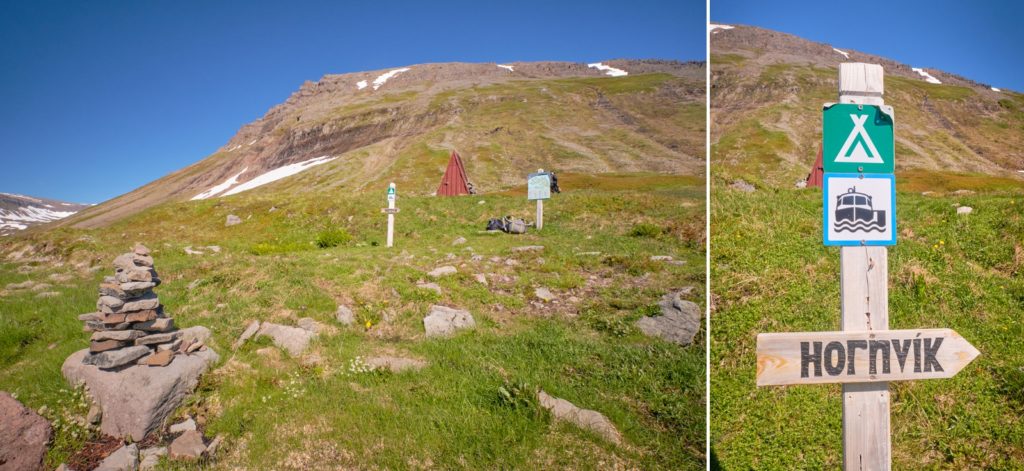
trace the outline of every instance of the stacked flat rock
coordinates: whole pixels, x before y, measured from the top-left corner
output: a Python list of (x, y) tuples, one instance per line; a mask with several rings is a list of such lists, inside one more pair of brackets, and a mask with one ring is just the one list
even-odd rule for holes
[(133, 364), (142, 364), (152, 366), (165, 366), (171, 362), (175, 354), (194, 351), (203, 345), (182, 345), (181, 332), (175, 326), (173, 320), (165, 314), (157, 295), (153, 290), (160, 283), (149, 249), (137, 243), (132, 251), (119, 256), (114, 260), (115, 274), (104, 279), (100, 286), (96, 312), (80, 315), (79, 319), (85, 322), (84, 330), (92, 333), (89, 353), (83, 359), (83, 364), (94, 365), (102, 369), (114, 369)]

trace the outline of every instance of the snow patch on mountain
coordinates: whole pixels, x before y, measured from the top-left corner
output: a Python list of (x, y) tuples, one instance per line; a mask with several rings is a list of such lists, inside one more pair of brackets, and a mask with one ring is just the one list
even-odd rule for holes
[(497, 68), (498, 67), (506, 69), (511, 72), (514, 72), (514, 66), (509, 65), (497, 64)]
[(406, 67), (392, 70), (377, 77), (373, 82), (373, 86), (374, 90), (378, 89), (382, 86), (391, 78), (403, 72), (410, 70), (410, 68)]
[(192, 200), (200, 200), (209, 198), (218, 194), (226, 190), (232, 186), (238, 183), (238, 177), (247, 170), (247, 167), (237, 174), (227, 179), (223, 182), (210, 188), (207, 190), (193, 197)]
[(992, 91), (999, 92), (1001, 92), (1001, 89), (994, 87), (990, 87)]
[(628, 75), (628, 72), (623, 70), (608, 66), (600, 62), (594, 63), (587, 64), (589, 68), (595, 68), (602, 71), (605, 71), (607, 75), (615, 77)]
[(357, 82), (357, 84), (356, 85), (358, 90), (361, 90), (367, 87), (368, 85), (367, 81), (365, 80), (364, 80)]
[(912, 68), (913, 71), (924, 77), (927, 82), (935, 84), (939, 84), (943, 83), (922, 68)]
[(287, 165), (267, 172), (253, 179), (239, 185), (226, 192), (220, 196), (227, 196), (237, 194), (299, 173), (309, 168), (329, 162), (335, 159), (335, 157), (327, 156), (322, 156), (301, 162)]
[[(48, 202), (40, 199), (22, 195), (7, 193), (0, 193), (0, 196), (8, 197), (0, 202), (0, 236), (5, 236), (17, 231), (23, 230), (33, 225), (46, 223), (65, 218), (76, 213), (76, 210), (57, 210), (53, 203), (59, 203), (52, 201)], [(79, 205), (64, 203), (59, 204), (75, 207)]]
[(716, 34), (721, 31), (716, 30), (725, 30), (734, 29), (734, 26), (729, 25), (717, 24), (709, 24), (708, 31), (712, 34)]
[(844, 56), (845, 58), (849, 59), (849, 53), (838, 49), (836, 48), (832, 48), (833, 50), (834, 51)]

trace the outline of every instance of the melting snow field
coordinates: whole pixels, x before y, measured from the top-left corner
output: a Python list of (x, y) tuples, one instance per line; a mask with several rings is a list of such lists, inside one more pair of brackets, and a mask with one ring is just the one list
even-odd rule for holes
[(715, 31), (718, 30), (727, 30), (732, 29), (735, 27), (730, 25), (709, 24), (709, 30), (712, 34), (716, 34), (720, 31)]
[(193, 197), (192, 200), (200, 200), (209, 198), (228, 189), (232, 186), (238, 183), (238, 177), (247, 170), (247, 167), (237, 174), (227, 179), (223, 182)]
[(226, 192), (220, 196), (227, 196), (236, 194), (282, 179), (301, 172), (309, 168), (329, 162), (335, 159), (335, 157), (326, 156), (322, 156), (302, 162), (291, 164), (272, 170), (233, 188)]
[(941, 82), (926, 71), (922, 68), (912, 68), (913, 71), (924, 77), (927, 82), (935, 84), (941, 84)]
[(833, 52), (834, 51), (844, 56), (844, 57), (848, 59), (849, 57), (849, 53), (838, 49), (837, 48), (833, 48)]
[(360, 90), (361, 90), (367, 87), (368, 85), (367, 81), (366, 80), (362, 80), (362, 81), (357, 82), (357, 89)]
[(991, 87), (991, 90), (997, 92), (1001, 92), (1001, 89), (995, 87)]
[(514, 72), (514, 67), (510, 65), (497, 64), (497, 68), (498, 67), (506, 69), (511, 72)]
[[(0, 236), (9, 234), (4, 230), (23, 230), (29, 227), (29, 223), (43, 223), (65, 218), (74, 214), (77, 211), (55, 211), (46, 207), (32, 206), (24, 206), (15, 210), (0, 209)], [(23, 198), (35, 202), (43, 203), (40, 200), (22, 195), (15, 195), (7, 193), (2, 194)], [(45, 205), (52, 209), (52, 205)]]
[(391, 78), (403, 72), (410, 70), (407, 66), (406, 68), (395, 69), (381, 75), (376, 78), (373, 82), (373, 86), (374, 90), (378, 89), (382, 86)]
[(605, 71), (607, 75), (615, 77), (629, 75), (626, 71), (608, 66), (600, 62), (596, 63), (587, 64), (589, 68), (595, 68), (602, 71)]

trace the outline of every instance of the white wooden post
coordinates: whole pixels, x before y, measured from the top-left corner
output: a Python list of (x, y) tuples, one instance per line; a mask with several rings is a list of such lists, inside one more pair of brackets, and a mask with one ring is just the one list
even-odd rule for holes
[[(395, 213), (392, 211), (387, 212), (387, 226), (386, 247), (393, 247), (393, 240)], [(388, 198), (388, 209), (392, 210), (395, 208), (396, 191), (395, 190), (396, 186), (394, 182), (391, 182), (389, 186)]]
[[(843, 422), (844, 470), (891, 470), (890, 395), (887, 382), (843, 384)], [(842, 331), (888, 330), (887, 248), (878, 246), (845, 247), (840, 250)], [(843, 63), (840, 67), (839, 94), (840, 103), (884, 105), (883, 69), (879, 64)]]
[[(538, 230), (542, 229), (543, 225), (543, 199), (537, 199), (536, 220), (536, 229)], [(538, 173), (542, 173), (544, 169), (538, 169)]]

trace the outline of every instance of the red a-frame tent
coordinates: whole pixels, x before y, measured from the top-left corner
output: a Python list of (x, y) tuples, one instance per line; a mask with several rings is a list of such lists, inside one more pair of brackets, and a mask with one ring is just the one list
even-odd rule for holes
[(448, 165), (440, 184), (436, 192), (437, 196), (448, 196), (469, 195), (468, 179), (461, 159), (457, 152), (452, 151)]

